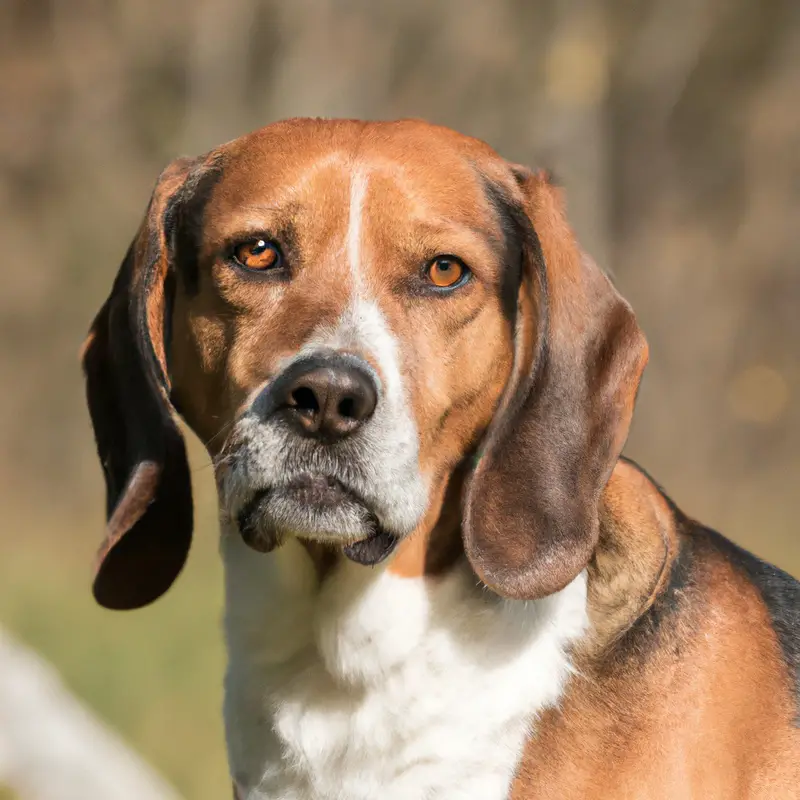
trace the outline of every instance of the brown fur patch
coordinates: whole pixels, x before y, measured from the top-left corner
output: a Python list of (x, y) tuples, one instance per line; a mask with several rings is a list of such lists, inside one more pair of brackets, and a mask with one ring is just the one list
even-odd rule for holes
[(431, 503), (426, 517), (414, 532), (399, 544), (387, 570), (394, 574), (405, 578), (434, 577), (443, 573), (463, 554), (463, 545), (461, 537), (461, 497), (463, 486), (463, 471), (459, 471), (448, 482), (443, 498), (437, 502)]

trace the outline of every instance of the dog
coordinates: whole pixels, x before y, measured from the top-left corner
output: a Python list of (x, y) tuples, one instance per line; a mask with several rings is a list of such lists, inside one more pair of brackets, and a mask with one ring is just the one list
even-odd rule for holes
[(606, 275), (578, 246), (566, 219), (562, 194), (546, 173), (508, 163), (480, 141), (419, 121), (382, 123), (298, 118), (270, 125), (194, 159), (177, 159), (159, 177), (147, 213), (90, 332), (83, 355), (88, 403), (107, 486), (108, 525), (92, 589), (99, 604), (112, 609), (141, 608), (167, 591), (188, 558), (193, 523), (189, 468), (177, 416), (206, 444), (217, 475), (226, 597), (224, 627), (229, 659), (225, 682), (224, 720), (234, 795), (244, 800), (353, 800), (607, 798), (627, 800), (800, 797), (800, 583), (684, 515), (642, 468), (621, 456), (648, 350), (632, 310)]

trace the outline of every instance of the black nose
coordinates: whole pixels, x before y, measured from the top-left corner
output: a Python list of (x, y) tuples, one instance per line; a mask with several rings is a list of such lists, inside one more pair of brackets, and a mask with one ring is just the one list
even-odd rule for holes
[(350, 435), (368, 420), (374, 412), (378, 397), (375, 383), (367, 372), (351, 365), (314, 366), (294, 377), (283, 390), (283, 400), (279, 401), (284, 412), (300, 430), (308, 435), (322, 438), (337, 439)]

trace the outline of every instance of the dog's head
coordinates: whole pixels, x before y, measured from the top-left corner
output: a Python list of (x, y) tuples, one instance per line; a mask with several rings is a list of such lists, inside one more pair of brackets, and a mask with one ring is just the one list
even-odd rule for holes
[(84, 354), (89, 404), (107, 484), (109, 524), (93, 590), (100, 604), (128, 609), (150, 603), (170, 587), (186, 559), (192, 531), (192, 499), (185, 449), (175, 421), (176, 410), (205, 443), (216, 466), (222, 513), (254, 549), (268, 551), (292, 536), (336, 548), (353, 560), (373, 565), (414, 537), (424, 537), (444, 518), (445, 505), (455, 503), (464, 550), (480, 579), (500, 594), (518, 598), (542, 597), (564, 586), (587, 565), (598, 538), (598, 502), (626, 438), (647, 347), (630, 310), (601, 271), (580, 251), (566, 223), (560, 194), (545, 176), (507, 163), (481, 142), (421, 122), (373, 123), (297, 120), (272, 125), (194, 160), (178, 160), (160, 176), (145, 218), (93, 327)]

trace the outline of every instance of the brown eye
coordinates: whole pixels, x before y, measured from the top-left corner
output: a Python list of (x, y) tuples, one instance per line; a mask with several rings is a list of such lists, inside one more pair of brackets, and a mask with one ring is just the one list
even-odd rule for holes
[(269, 270), (280, 266), (282, 261), (280, 250), (274, 243), (262, 238), (257, 238), (239, 244), (234, 251), (234, 257), (239, 264), (251, 270)]
[(441, 288), (452, 288), (463, 282), (469, 273), (467, 267), (457, 258), (450, 256), (439, 256), (432, 261), (428, 267), (426, 273), (427, 277), (434, 286)]

